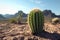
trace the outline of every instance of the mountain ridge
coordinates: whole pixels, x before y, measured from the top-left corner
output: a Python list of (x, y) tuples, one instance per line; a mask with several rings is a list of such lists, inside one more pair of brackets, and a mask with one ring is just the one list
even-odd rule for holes
[[(3, 20), (6, 19), (15, 18), (19, 16), (21, 13), (22, 15), (22, 17), (27, 17), (29, 15), (27, 14), (20, 10), (21, 11), (19, 11), (13, 15), (11, 14), (6, 14), (4, 15), (0, 14), (0, 20), (3, 19)], [(44, 10), (43, 12), (44, 16), (49, 18), (49, 17), (53, 18), (57, 17), (60, 18), (60, 15), (57, 15), (50, 10)]]

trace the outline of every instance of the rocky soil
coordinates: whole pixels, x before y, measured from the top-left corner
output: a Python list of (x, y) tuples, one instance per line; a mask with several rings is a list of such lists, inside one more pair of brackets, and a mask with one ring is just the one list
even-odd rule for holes
[(28, 24), (11, 24), (7, 23), (1, 24), (0, 22), (0, 40), (60, 40), (60, 24), (53, 25), (50, 23), (45, 23), (44, 26), (44, 30), (46, 31), (44, 31), (38, 35), (32, 35), (30, 28), (29, 28)]

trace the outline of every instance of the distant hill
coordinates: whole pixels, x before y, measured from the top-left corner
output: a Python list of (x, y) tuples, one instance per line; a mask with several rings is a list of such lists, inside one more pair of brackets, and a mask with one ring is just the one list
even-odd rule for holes
[(43, 11), (45, 22), (49, 21), (50, 22), (52, 21), (50, 20), (56, 17), (60, 18), (60, 15), (55, 15), (55, 13), (54, 13), (50, 10), (45, 10)]
[(1, 13), (0, 16), (0, 20), (2, 20), (6, 19)]
[[(4, 19), (15, 18), (19, 16), (21, 13), (23, 18), (27, 18), (28, 14), (27, 14), (20, 10), (21, 11), (19, 11), (13, 15), (9, 14), (3, 15), (0, 14), (0, 19)], [(56, 17), (60, 18), (60, 15), (55, 15), (55, 13), (54, 13), (50, 10), (44, 10), (43, 13), (45, 18), (50, 20), (50, 18), (55, 18)]]
[(7, 14), (3, 15), (3, 16), (8, 19), (13, 17), (15, 15), (8, 14)]
[(44, 16), (53, 18), (56, 17), (60, 18), (60, 15), (57, 15), (50, 10), (44, 10), (43, 12)]
[(19, 12), (15, 14), (14, 17), (16, 17), (20, 15), (21, 13), (22, 15), (22, 17), (27, 17), (27, 14), (20, 10), (21, 11), (17, 11)]
[(21, 11), (19, 11), (13, 15), (9, 14), (2, 15), (1, 18), (2, 16), (7, 19), (13, 18), (17, 18), (21, 13), (22, 15), (23, 16), (21, 17), (26, 18), (28, 14), (27, 14), (20, 10)]
[(56, 17), (60, 18), (60, 15), (56, 15)]

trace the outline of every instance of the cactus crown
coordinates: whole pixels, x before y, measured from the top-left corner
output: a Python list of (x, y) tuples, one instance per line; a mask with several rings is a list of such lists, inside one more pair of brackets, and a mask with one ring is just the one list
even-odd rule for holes
[(38, 11), (42, 12), (38, 9), (34, 9), (30, 12), (40, 12)]

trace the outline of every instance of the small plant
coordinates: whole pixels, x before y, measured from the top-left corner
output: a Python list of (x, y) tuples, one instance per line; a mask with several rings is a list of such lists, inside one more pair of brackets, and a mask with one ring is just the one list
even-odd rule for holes
[(32, 10), (28, 16), (28, 21), (33, 34), (38, 34), (43, 31), (44, 21), (44, 16), (42, 12), (38, 9), (33, 9), (35, 10)]
[(52, 20), (52, 24), (56, 24), (59, 23), (60, 19), (58, 18), (53, 18)]
[(17, 20), (14, 18), (12, 18), (8, 20), (10, 21), (8, 22), (13, 23), (17, 23)]
[(18, 17), (17, 18), (18, 24), (19, 24), (23, 23), (21, 22), (23, 17), (23, 11), (18, 11)]

